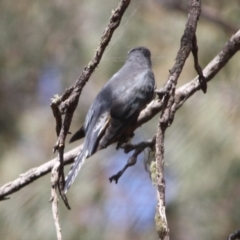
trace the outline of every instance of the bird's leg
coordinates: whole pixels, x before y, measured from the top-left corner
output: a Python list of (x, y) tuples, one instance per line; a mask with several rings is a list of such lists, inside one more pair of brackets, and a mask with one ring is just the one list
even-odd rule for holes
[(119, 179), (123, 174), (127, 168), (132, 166), (136, 164), (137, 160), (137, 156), (134, 155), (132, 156), (128, 159), (127, 163), (123, 168), (123, 169), (118, 172), (118, 173), (114, 175), (109, 178), (110, 182), (115, 181), (116, 185), (117, 184)]
[(156, 141), (155, 135), (152, 137), (153, 138), (142, 142), (140, 142), (136, 144), (129, 143), (125, 143), (121, 146), (124, 150), (125, 153), (128, 153), (134, 150), (135, 150), (134, 156), (135, 154), (136, 156), (140, 154), (144, 149), (148, 147), (153, 148), (155, 145), (155, 139)]
[(125, 135), (121, 136), (117, 143), (116, 149), (118, 150), (120, 148), (124, 148), (123, 146), (126, 144), (130, 144), (133, 137), (134, 137), (134, 133), (132, 131), (129, 135), (129, 133)]
[(129, 157), (127, 164), (123, 167), (124, 168), (117, 173), (109, 178), (110, 182), (115, 181), (115, 183), (117, 183), (119, 179), (126, 170), (127, 168), (136, 164), (138, 155), (144, 151), (144, 149), (148, 147), (152, 148), (156, 145), (155, 144), (156, 139), (155, 134), (152, 138), (152, 139), (136, 144), (126, 143), (121, 146), (124, 150), (125, 153), (129, 153), (130, 151), (134, 150), (134, 152), (130, 158)]

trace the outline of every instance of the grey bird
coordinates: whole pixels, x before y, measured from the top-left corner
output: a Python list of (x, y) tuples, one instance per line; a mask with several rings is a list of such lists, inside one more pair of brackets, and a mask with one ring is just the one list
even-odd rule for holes
[(153, 98), (154, 97), (155, 83), (154, 75), (151, 69), (151, 53), (146, 47), (137, 47), (129, 51), (126, 62), (119, 71), (112, 76), (112, 77), (100, 91), (89, 109), (83, 126), (74, 134), (70, 140), (72, 142), (85, 136), (85, 138), (82, 149), (76, 158), (65, 180), (64, 192), (66, 193), (71, 186), (85, 160), (95, 153), (98, 150), (105, 148), (112, 143), (126, 137), (127, 133), (123, 132), (132, 125), (137, 119), (140, 113)]

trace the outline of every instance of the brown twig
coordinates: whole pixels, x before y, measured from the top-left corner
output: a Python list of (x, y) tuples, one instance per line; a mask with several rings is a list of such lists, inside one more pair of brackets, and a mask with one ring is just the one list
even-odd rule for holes
[[(13, 193), (18, 191), (27, 185), (31, 183), (50, 172), (56, 162), (56, 158), (43, 164), (38, 167), (31, 169), (26, 172), (22, 174), (15, 180), (7, 183), (0, 188), (0, 201), (6, 199)], [(240, 48), (240, 29), (225, 45), (219, 54), (204, 68), (203, 73), (205, 77), (207, 82), (213, 79), (216, 74), (221, 70), (236, 53)], [(175, 104), (177, 110), (184, 104), (184, 102), (188, 99), (196, 92), (200, 89), (200, 84), (197, 77), (177, 89), (175, 95)], [(137, 129), (138, 127), (147, 122), (151, 119), (162, 110), (163, 102), (158, 99), (151, 102), (141, 113), (138, 118), (138, 120), (133, 130)], [(72, 163), (74, 159), (77, 155), (81, 148), (80, 146), (64, 154), (64, 165)]]

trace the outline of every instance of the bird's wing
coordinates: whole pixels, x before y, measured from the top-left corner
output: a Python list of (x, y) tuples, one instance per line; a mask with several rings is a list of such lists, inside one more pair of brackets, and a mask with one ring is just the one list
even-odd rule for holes
[[(117, 88), (113, 93), (112, 104), (110, 111), (110, 123), (107, 128), (105, 133), (100, 143), (101, 147), (105, 147), (114, 139), (118, 136), (125, 127), (129, 126), (132, 122), (136, 120), (141, 110), (152, 100), (154, 93), (155, 82), (153, 73), (150, 69), (146, 69), (137, 74), (133, 76), (133, 79), (122, 79), (122, 89), (121, 93)], [(121, 79), (117, 80), (121, 82)]]
[(109, 121), (109, 116), (110, 116), (109, 112), (103, 112), (96, 120), (94, 125), (90, 121), (90, 130), (86, 133), (86, 137), (82, 148), (77, 156), (74, 161), (74, 163), (71, 168), (65, 180), (65, 185), (64, 190), (65, 194), (71, 186), (86, 159), (92, 155), (96, 150), (98, 145), (98, 143), (101, 137), (104, 133)]
[(118, 119), (124, 119), (128, 120), (131, 116), (140, 111), (151, 101), (154, 93), (154, 89), (155, 83), (154, 76), (151, 70), (146, 70), (133, 77), (135, 79), (128, 79), (127, 83), (123, 82), (124, 90), (120, 93), (114, 95), (111, 110), (111, 117)]
[(109, 124), (110, 116), (110, 112), (108, 111), (100, 111), (98, 116), (97, 116), (90, 122), (88, 127), (89, 130), (87, 131), (84, 143), (84, 150), (85, 148), (88, 152), (88, 157), (92, 155), (97, 149), (99, 141), (104, 134), (104, 133), (106, 129)]

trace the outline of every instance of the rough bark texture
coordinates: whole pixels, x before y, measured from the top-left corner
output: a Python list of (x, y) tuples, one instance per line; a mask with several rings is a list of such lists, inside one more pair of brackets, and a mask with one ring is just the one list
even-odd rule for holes
[[(158, 235), (160, 240), (169, 239), (169, 230), (166, 216), (165, 199), (165, 191), (164, 168), (164, 141), (166, 128), (170, 126), (173, 121), (174, 117), (177, 107), (175, 101), (175, 91), (178, 79), (181, 73), (184, 66), (186, 60), (191, 52), (192, 50), (195, 54), (195, 63), (198, 63), (196, 51), (196, 34), (197, 24), (201, 11), (201, 0), (189, 0), (188, 3), (189, 11), (188, 18), (184, 32), (181, 41), (180, 48), (177, 54), (175, 63), (173, 67), (170, 71), (170, 74), (164, 88), (165, 88), (163, 96), (161, 91), (161, 97), (163, 105), (159, 120), (156, 137), (156, 153), (155, 157), (156, 165), (156, 172), (157, 180), (156, 178), (157, 188), (157, 199), (158, 203), (156, 215), (155, 219)], [(202, 88), (202, 81), (201, 86)]]

